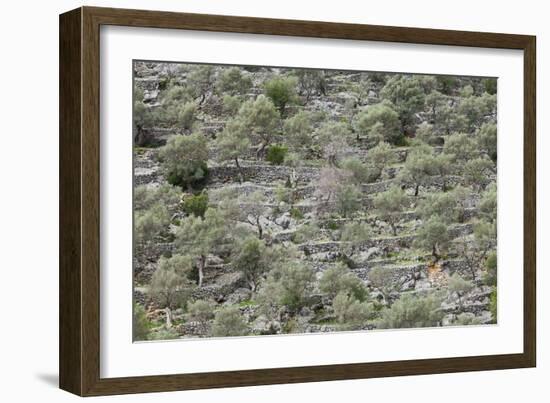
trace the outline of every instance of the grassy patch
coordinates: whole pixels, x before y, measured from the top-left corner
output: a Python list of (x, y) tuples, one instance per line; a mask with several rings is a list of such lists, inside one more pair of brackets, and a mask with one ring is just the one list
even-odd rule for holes
[(254, 300), (245, 300), (243, 301), (242, 301), (238, 304), (240, 308), (246, 307), (258, 305), (257, 304)]

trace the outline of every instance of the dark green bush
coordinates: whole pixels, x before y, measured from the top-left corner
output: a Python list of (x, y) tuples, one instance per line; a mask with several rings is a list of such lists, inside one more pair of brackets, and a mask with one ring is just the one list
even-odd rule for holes
[(441, 75), (443, 76), (436, 76), (438, 90), (444, 94), (449, 95), (451, 95), (456, 88), (458, 81), (456, 77), (452, 76), (445, 76)]
[(489, 94), (493, 95), (497, 93), (497, 80), (494, 78), (489, 78), (484, 80), (484, 86), (485, 92), (489, 93)]
[(200, 188), (205, 184), (208, 174), (208, 168), (206, 162), (203, 162), (191, 172), (181, 172), (177, 169), (173, 169), (167, 172), (167, 176), (166, 176), (168, 183), (174, 186), (179, 186), (185, 189), (190, 187), (194, 189)]
[(408, 138), (403, 135), (402, 135), (395, 139), (394, 145), (398, 147), (405, 147), (410, 145)]
[(280, 77), (278, 76), (273, 78), (265, 83), (265, 91), (267, 96), (271, 99), (273, 103), (279, 110), (281, 116), (284, 116), (286, 106), (296, 100), (296, 90), (298, 83), (298, 79), (295, 77)]
[(205, 212), (208, 207), (208, 194), (203, 192), (203, 193), (196, 195), (189, 196), (184, 199), (183, 206), (185, 213), (192, 214), (198, 217), (203, 217)]
[(286, 155), (288, 151), (288, 148), (284, 146), (280, 145), (271, 145), (268, 149), (266, 159), (271, 163), (277, 165), (281, 165), (284, 161)]
[(299, 219), (303, 219), (304, 217), (303, 213), (298, 209), (296, 208), (292, 208), (290, 211), (290, 213), (291, 217), (298, 220)]

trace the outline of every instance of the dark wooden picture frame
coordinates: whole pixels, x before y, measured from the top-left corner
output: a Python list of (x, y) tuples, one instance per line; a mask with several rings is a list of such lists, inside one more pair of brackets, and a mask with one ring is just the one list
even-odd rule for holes
[[(320, 22), (287, 20), (87, 7), (82, 7), (60, 15), (60, 337), (60, 388), (84, 396), (289, 383), (487, 370), (534, 367), (536, 363), (536, 143), (536, 40), (534, 36)], [(111, 25), (326, 38), (523, 50), (524, 54), (524, 269), (524, 304), (523, 353), (481, 356), (282, 368), (118, 378), (100, 378), (100, 308), (99, 304), (100, 186), (99, 115), (100, 25)]]

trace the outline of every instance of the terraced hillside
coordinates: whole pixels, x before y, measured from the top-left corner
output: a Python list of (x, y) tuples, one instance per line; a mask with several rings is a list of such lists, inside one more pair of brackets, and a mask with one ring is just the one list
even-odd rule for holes
[(141, 340), (363, 330), (409, 327), (496, 324), (496, 80), (491, 78), (453, 77), (252, 67), (242, 67), (136, 62), (134, 101), (134, 339)]

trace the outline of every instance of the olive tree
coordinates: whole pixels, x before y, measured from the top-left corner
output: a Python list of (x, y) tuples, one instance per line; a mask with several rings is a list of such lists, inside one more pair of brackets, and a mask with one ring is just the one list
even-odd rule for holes
[(161, 111), (162, 119), (167, 123), (173, 122), (177, 105), (181, 105), (190, 102), (194, 101), (194, 95), (190, 85), (182, 85), (170, 83), (165, 89), (161, 91), (160, 95), (161, 107), (162, 105)]
[(440, 259), (442, 251), (447, 248), (451, 239), (447, 224), (442, 220), (440, 216), (432, 215), (427, 221), (423, 222), (417, 233), (417, 237), (415, 241), (416, 245), (421, 248), (426, 250), (430, 250), (436, 262)]
[(216, 144), (219, 150), (218, 157), (220, 161), (234, 161), (236, 166), (239, 171), (239, 179), (241, 183), (243, 180), (243, 176), (242, 169), (239, 163), (239, 158), (245, 155), (249, 149), (251, 142), (242, 119), (233, 119), (225, 126), (223, 130), (218, 136), (216, 140)]
[(223, 308), (216, 312), (211, 332), (213, 337), (230, 337), (247, 335), (249, 331), (247, 323), (245, 322), (241, 313), (237, 306), (229, 306)]
[(154, 204), (152, 207), (146, 210), (136, 210), (134, 216), (134, 240), (137, 248), (144, 248), (151, 244), (154, 240), (167, 230), (170, 223), (170, 217), (167, 207), (160, 204)]
[(356, 184), (360, 185), (359, 184), (371, 182), (373, 176), (373, 169), (356, 157), (348, 157), (341, 162), (341, 168), (350, 172), (352, 181)]
[(245, 194), (239, 198), (239, 205), (242, 212), (246, 215), (248, 223), (255, 226), (257, 230), (259, 239), (263, 238), (264, 229), (261, 222), (261, 216), (265, 213), (266, 209), (265, 205), (267, 202), (267, 198), (264, 193), (260, 189), (250, 194)]
[(394, 185), (391, 188), (384, 192), (378, 193), (373, 200), (375, 208), (380, 217), (390, 225), (394, 236), (397, 236), (397, 229), (396, 225), (401, 219), (400, 215), (408, 206), (408, 199), (404, 191), (399, 187)]
[(472, 186), (474, 190), (478, 190), (479, 191), (484, 189), (489, 181), (490, 181), (489, 177), (494, 167), (493, 162), (489, 158), (485, 157), (479, 157), (472, 159), (468, 160), (464, 165), (463, 170), (463, 175), (465, 180), (468, 185)]
[(361, 302), (365, 301), (368, 296), (368, 290), (362, 281), (353, 273), (349, 269), (346, 265), (339, 261), (336, 265), (329, 268), (324, 271), (319, 281), (319, 290), (330, 297), (329, 298), (334, 299), (338, 294), (342, 293), (348, 295)]
[(440, 326), (445, 312), (441, 308), (441, 298), (433, 293), (423, 296), (415, 296), (406, 292), (389, 308), (382, 310), (380, 319), (377, 322), (377, 327), (384, 329), (406, 328), (429, 327)]
[(434, 126), (437, 132), (442, 134), (449, 135), (453, 133), (465, 131), (467, 128), (467, 123), (465, 117), (457, 112), (457, 108), (455, 102), (447, 100), (438, 106), (437, 114), (434, 117)]
[(395, 74), (388, 80), (380, 92), (380, 97), (384, 100), (388, 100), (392, 102), (399, 115), (402, 125), (406, 128), (414, 125), (415, 114), (424, 110), (425, 104), (425, 93), (420, 78), (412, 75), (403, 75)]
[(431, 216), (436, 215), (440, 217), (442, 221), (448, 224), (459, 221), (460, 216), (463, 212), (454, 192), (444, 192), (440, 193), (431, 193), (429, 194), (417, 204), (416, 211), (422, 220), (427, 221)]
[(465, 118), (466, 126), (467, 131), (471, 133), (483, 123), (486, 118), (494, 116), (496, 112), (496, 95), (491, 95), (487, 93), (484, 93), (479, 96), (473, 95), (466, 97), (462, 97), (458, 105), (457, 112)]
[(313, 94), (317, 94), (326, 95), (326, 89), (325, 74), (323, 70), (297, 69), (293, 73), (298, 79), (298, 91), (300, 95), (305, 95), (307, 103)]
[(281, 264), (270, 272), (260, 291), (259, 299), (266, 308), (271, 308), (277, 310), (284, 305), (292, 312), (296, 312), (308, 303), (312, 291), (314, 286), (315, 274), (309, 265), (305, 262), (290, 261)]
[(158, 267), (153, 274), (148, 290), (150, 296), (156, 300), (159, 304), (165, 308), (166, 314), (167, 328), (171, 323), (171, 309), (183, 302), (189, 295), (193, 283), (188, 279), (193, 267), (191, 257), (177, 254), (169, 258), (161, 258)]
[(370, 174), (369, 181), (374, 181), (380, 178), (384, 169), (397, 162), (397, 156), (394, 150), (389, 143), (383, 141), (380, 142), (374, 147), (368, 151), (367, 158), (367, 163), (370, 169)]
[(363, 303), (345, 292), (342, 292), (337, 294), (333, 301), (333, 309), (337, 319), (337, 321), (347, 329), (359, 329), (365, 326), (367, 320), (373, 316), (374, 312), (374, 304), (363, 301)]
[(349, 147), (348, 145), (351, 140), (351, 132), (348, 125), (343, 122), (327, 121), (322, 124), (315, 130), (314, 135), (317, 146), (320, 148), (323, 155), (331, 166), (338, 166), (340, 161), (345, 155), (349, 154)]
[[(447, 97), (443, 94), (437, 90), (433, 90), (428, 93), (425, 98), (425, 104), (429, 112), (430, 120), (431, 122), (436, 123), (440, 110), (448, 101)], [(418, 130), (417, 133), (418, 136)]]
[(482, 268), (482, 266), (488, 254), (496, 245), (496, 223), (490, 223), (483, 221), (477, 221), (474, 226), (474, 235), (473, 239), (462, 237), (454, 243), (456, 250), (460, 257), (465, 261), (473, 280), (477, 280), (477, 271)]
[(263, 95), (259, 95), (255, 100), (251, 100), (244, 102), (237, 113), (236, 118), (242, 122), (242, 128), (249, 136), (251, 142), (259, 142), (256, 146), (257, 151), (256, 155), (258, 159), (263, 153), (266, 147), (270, 145), (278, 129), (279, 123), (279, 115), (275, 106), (271, 100)]
[(473, 138), (467, 134), (463, 133), (456, 133), (447, 137), (444, 146), (443, 151), (444, 153), (452, 156), (454, 160), (461, 164), (462, 164), (472, 158), (472, 156), (480, 154), (478, 153), (479, 148)]
[(284, 133), (286, 142), (295, 150), (299, 151), (299, 150), (310, 145), (312, 141), (312, 134), (313, 130), (311, 113), (306, 111), (300, 111), (293, 116), (285, 120), (284, 125)]
[(247, 75), (238, 67), (231, 67), (229, 68), (225, 68), (218, 76), (216, 82), (216, 89), (219, 94), (228, 94), (232, 96), (246, 94), (248, 90), (252, 87), (252, 79)]
[(133, 102), (133, 128), (134, 144), (138, 146), (145, 146), (149, 140), (146, 134), (145, 128), (154, 125), (157, 121), (158, 116), (151, 107), (144, 102), (144, 93), (140, 88), (134, 87)]
[(403, 183), (414, 186), (414, 196), (418, 196), (420, 187), (421, 185), (425, 185), (434, 174), (434, 162), (433, 149), (429, 146), (423, 143), (415, 146), (409, 151), (404, 165), (399, 174), (399, 180)]
[(196, 133), (189, 135), (176, 135), (171, 137), (167, 142), (159, 151), (159, 156), (162, 168), (167, 179), (170, 184), (186, 187), (190, 190), (195, 186), (205, 180), (208, 172), (207, 166), (208, 154), (207, 139), (201, 134)]
[(155, 187), (144, 185), (139, 185), (134, 188), (134, 211), (140, 211), (149, 209), (158, 204), (165, 207), (169, 214), (174, 214), (179, 208), (182, 197), (182, 193), (180, 189), (169, 184), (162, 184), (162, 185)]
[(371, 143), (377, 144), (381, 141), (385, 141), (392, 144), (396, 144), (402, 139), (401, 126), (398, 113), (393, 108), (392, 104), (387, 102), (382, 102), (368, 107), (357, 114), (354, 123), (354, 127), (357, 134), (364, 136), (371, 140)]
[(250, 237), (243, 240), (236, 249), (239, 251), (237, 252), (232, 260), (232, 266), (237, 270), (243, 273), (244, 277), (252, 291), (256, 291), (260, 279), (275, 266), (280, 259), (280, 250), (274, 247), (270, 248), (266, 246), (264, 242), (254, 237)]
[(478, 143), (479, 147), (490, 157), (492, 161), (496, 163), (497, 159), (497, 125), (493, 122), (483, 123), (477, 133)]
[(177, 123), (182, 129), (187, 130), (191, 130), (195, 121), (195, 118), (197, 106), (195, 102), (190, 102), (182, 105), (178, 108), (177, 113)]
[(267, 81), (264, 86), (266, 94), (277, 108), (281, 116), (284, 116), (287, 105), (295, 102), (297, 98), (296, 95), (296, 90), (298, 83), (298, 79), (293, 76), (275, 76)]
[(418, 125), (416, 129), (415, 138), (427, 144), (431, 145), (435, 145), (436, 141), (435, 129), (433, 125), (425, 121)]
[(398, 285), (395, 279), (395, 274), (394, 270), (390, 267), (385, 267), (377, 266), (372, 269), (368, 274), (368, 278), (372, 286), (378, 290), (382, 295), (386, 304), (390, 305), (391, 301), (390, 299), (391, 293), (397, 290)]
[(442, 183), (442, 191), (445, 192), (447, 191), (447, 177), (453, 172), (455, 168), (453, 162), (453, 157), (443, 153), (432, 156), (432, 173), (437, 177), (441, 179)]
[(240, 217), (241, 212), (238, 201), (238, 189), (230, 187), (226, 188), (212, 189), (209, 193), (209, 202), (211, 206), (215, 208), (222, 218), (224, 222), (230, 222), (230, 224), (236, 224)]
[(232, 96), (232, 95), (225, 94), (222, 99), (222, 109), (225, 114), (229, 116), (233, 116), (237, 114), (243, 102), (243, 97), (236, 95)]
[(190, 255), (198, 261), (198, 286), (202, 287), (204, 276), (204, 272), (206, 265), (207, 256), (211, 253), (219, 252), (231, 246), (230, 240), (228, 238), (226, 223), (221, 213), (214, 209), (210, 208), (205, 211), (204, 218), (193, 216), (189, 216), (183, 219), (177, 230), (174, 243), (177, 249)]
[(202, 105), (206, 99), (208, 92), (213, 88), (215, 77), (215, 67), (210, 65), (196, 65), (191, 67), (186, 79), (186, 83), (189, 93), (197, 100), (198, 98), (198, 106)]
[(456, 88), (459, 83), (459, 79), (455, 76), (451, 76), (440, 75), (436, 76), (437, 85), (437, 89), (446, 95), (452, 95), (456, 89)]
[(340, 241), (345, 243), (343, 250), (347, 257), (351, 257), (355, 252), (357, 248), (358, 248), (373, 237), (373, 232), (371, 226), (364, 222), (353, 221), (345, 224), (341, 230)]
[(362, 193), (360, 189), (357, 185), (350, 183), (345, 183), (337, 187), (335, 201), (335, 207), (338, 213), (343, 217), (347, 217), (351, 215), (359, 210), (361, 206)]

